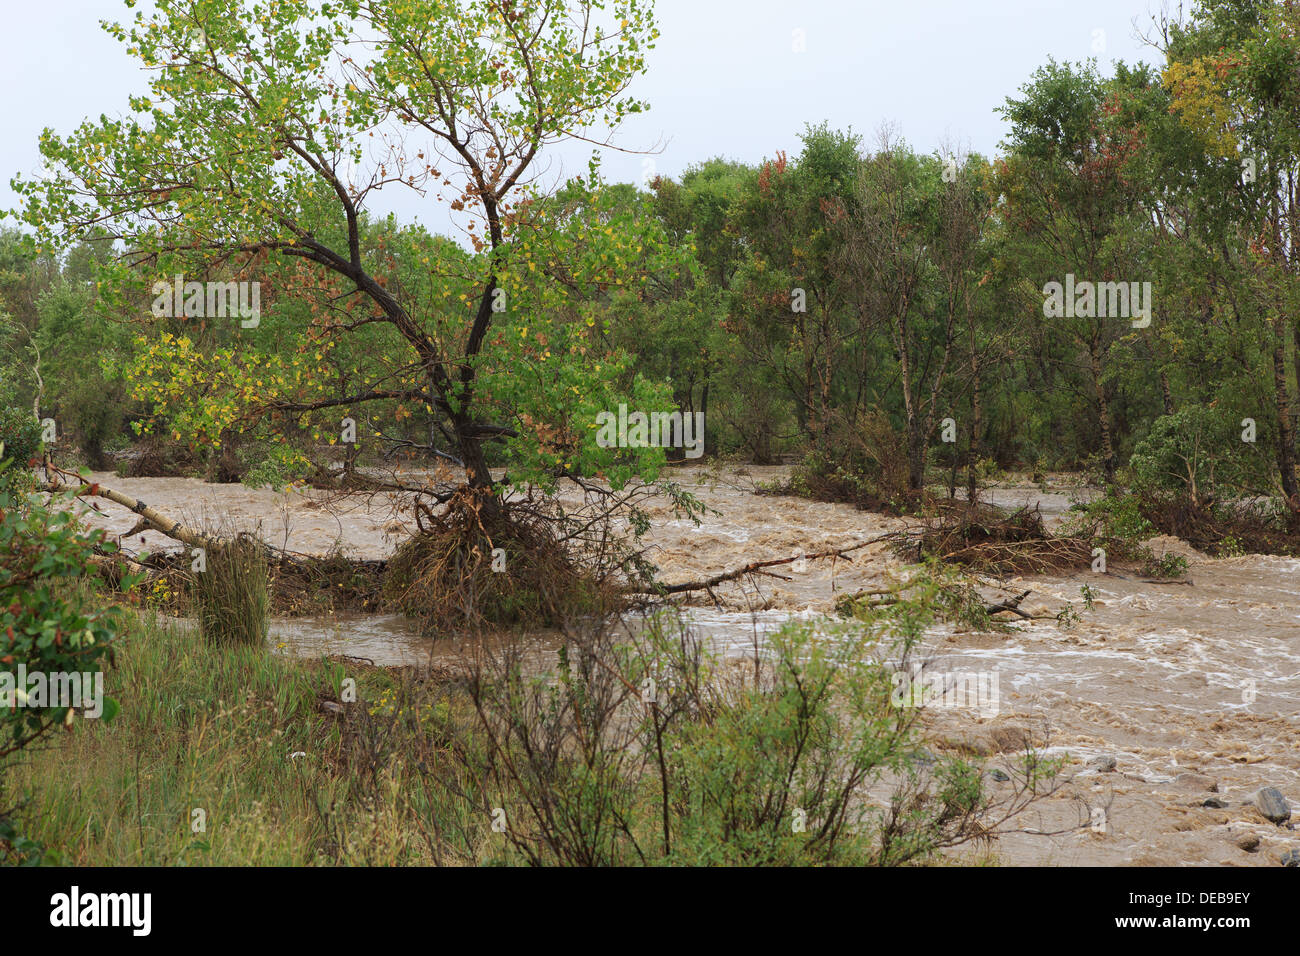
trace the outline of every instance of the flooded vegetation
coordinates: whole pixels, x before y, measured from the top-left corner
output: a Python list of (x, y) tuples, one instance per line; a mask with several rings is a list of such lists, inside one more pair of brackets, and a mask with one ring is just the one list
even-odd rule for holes
[[(142, 86), (118, 111), (39, 134), (40, 174), (13, 177), (13, 226), (0, 229), (0, 864), (288, 866), (971, 866), (1300, 867), (1294, 804), (1300, 797), (1300, 139), (1300, 2), (1200, 0), (1152, 16), (1148, 63), (1044, 60), (989, 104), (985, 152), (812, 117), (748, 156), (677, 153), (633, 182), (606, 177), (599, 156), (649, 108), (634, 92), (661, 46), (683, 49), (684, 35), (662, 36), (652, 0), (157, 0), (107, 30)], [(800, 26), (790, 56), (809, 52)]]
[[(943, 674), (996, 674), (998, 698), (991, 714), (975, 704), (924, 708), (934, 747), (998, 762), (1015, 762), (1015, 734), (1028, 734), (1045, 755), (1069, 758), (1061, 788), (1003, 830), (995, 852), (1003, 862), (1074, 865), (1271, 865), (1300, 840), (1261, 817), (1251, 799), (1267, 785), (1294, 793), (1300, 781), (1300, 597), (1300, 559), (1257, 555), (1212, 559), (1175, 538), (1157, 537), (1147, 543), (1155, 552), (1186, 558), (1186, 576), (1171, 580), (1145, 579), (1138, 567), (1021, 575), (986, 577), (988, 595), (1030, 593), (1020, 606), (1029, 615), (988, 630), (944, 622), (927, 630), (922, 652), (929, 670)], [(700, 523), (670, 517), (668, 503), (652, 504), (646, 555), (666, 585), (699, 579), (746, 564), (834, 550), (918, 524), (913, 518), (880, 516), (846, 505), (757, 493), (790, 475), (788, 466), (687, 467), (674, 476), (710, 509)], [(838, 598), (905, 580), (911, 566), (882, 541), (846, 557), (783, 565), (678, 601), (690, 629), (725, 658), (742, 661), (763, 655), (767, 638), (787, 622), (834, 620)], [(330, 553), (346, 528), (347, 552), (357, 557), (385, 559), (397, 546), (386, 499), (329, 499), (311, 490), (282, 494), (180, 478), (122, 479), (106, 473), (92, 475), (202, 528), (207, 516), (237, 517), (247, 528), (274, 528), (286, 548), (306, 554)], [(392, 667), (464, 668), (485, 637), (427, 636), (417, 622), (401, 614), (343, 612), (271, 619), (268, 643), (279, 654)], [(1054, 529), (1067, 520), (1071, 505), (1094, 499), (1097, 493), (1068, 475), (1053, 475), (1040, 487), (1023, 480), (988, 489), (982, 497), (1008, 513), (1030, 506)], [(538, 673), (552, 666), (565, 635), (540, 627), (522, 636)], [(1104, 837), (1079, 824), (1080, 799), (1105, 808), (1112, 825)], [(106, 510), (88, 521), (111, 532), (130, 530), (131, 514)], [(1268, 852), (1242, 851), (1237, 844), (1254, 834)]]

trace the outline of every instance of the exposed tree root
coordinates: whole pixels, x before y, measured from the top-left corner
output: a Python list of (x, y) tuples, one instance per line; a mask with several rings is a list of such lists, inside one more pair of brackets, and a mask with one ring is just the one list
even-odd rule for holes
[(558, 626), (577, 617), (608, 614), (623, 602), (606, 578), (592, 572), (582, 550), (559, 536), (553, 523), (525, 505), (505, 505), (485, 492), (466, 487), (457, 492), (440, 515), (425, 507), (417, 511), (418, 532), (400, 546), (388, 566), (383, 592), (385, 604), (420, 621), (428, 631), (492, 625)]

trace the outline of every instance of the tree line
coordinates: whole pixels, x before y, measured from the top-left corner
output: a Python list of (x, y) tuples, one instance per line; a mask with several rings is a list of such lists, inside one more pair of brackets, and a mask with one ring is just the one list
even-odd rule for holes
[[(810, 123), (797, 153), (748, 162), (719, 157), (640, 185), (604, 183), (596, 167), (548, 194), (526, 185), (538, 152), (601, 118), (611, 125), (645, 106), (625, 92), (658, 34), (646, 3), (616, 3), (620, 31), (590, 30), (595, 5), (471, 2), (441, 14), (358, 0), (311, 12), (305, 4), (271, 5), (260, 22), (194, 23), (182, 4), (160, 3), (153, 20), (114, 29), (156, 73), (151, 97), (132, 100), (140, 119), (94, 123), (40, 143), (55, 176), (15, 182), (28, 230), (0, 240), (9, 401), (55, 418), (95, 465), (109, 446), (152, 435), (227, 479), (263, 463), (276, 475), (302, 472), (312, 442), (333, 441), (341, 417), (355, 418), (375, 446), (423, 444), (462, 463), (472, 485), (491, 486), (490, 466), (506, 467), (510, 481), (548, 486), (566, 477), (653, 478), (673, 449), (609, 448), (594, 441), (597, 418), (619, 407), (705, 413), (705, 452), (765, 463), (799, 459), (810, 474), (866, 477), (880, 496), (918, 494), (939, 475), (974, 492), (980, 475), (993, 469), (1086, 470), (1105, 483), (1135, 476), (1209, 504), (1226, 494), (1270, 496), (1300, 529), (1297, 477), (1297, 175), (1300, 171), (1300, 8), (1288, 0), (1200, 0), (1186, 19), (1155, 24), (1156, 66), (1046, 63), (999, 109), (1009, 133), (992, 159), (947, 147), (921, 152), (886, 128), (872, 137)], [(255, 331), (228, 322), (147, 314), (151, 283), (172, 275), (261, 282), (264, 319)], [(384, 186), (436, 194), (464, 216), (459, 240), (367, 213), (365, 199)], [(348, 19), (391, 37), (380, 60), (327, 75), (324, 60), (356, 39)], [(386, 123), (427, 137), (431, 147), (393, 138), (365, 177), (356, 138)]]

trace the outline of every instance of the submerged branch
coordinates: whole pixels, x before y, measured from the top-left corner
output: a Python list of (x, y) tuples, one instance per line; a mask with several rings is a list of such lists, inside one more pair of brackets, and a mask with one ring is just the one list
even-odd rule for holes
[(668, 595), (701, 590), (707, 591), (718, 585), (739, 579), (746, 576), (756, 574), (769, 574), (766, 569), (790, 564), (800, 560), (815, 560), (829, 558), (843, 558), (850, 560), (847, 555), (870, 545), (897, 538), (901, 532), (891, 532), (868, 540), (856, 543), (845, 548), (792, 556), (788, 558), (752, 562), (737, 570), (722, 573), (707, 579), (670, 585), (657, 585), (652, 587), (632, 589), (631, 593), (640, 593)]

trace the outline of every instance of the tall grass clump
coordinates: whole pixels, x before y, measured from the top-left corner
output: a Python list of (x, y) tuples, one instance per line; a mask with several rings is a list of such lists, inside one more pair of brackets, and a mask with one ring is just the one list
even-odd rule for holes
[(189, 580), (201, 633), (209, 645), (216, 646), (259, 646), (265, 641), (268, 631), (269, 601), (269, 568), (265, 551), (255, 539), (241, 534), (229, 540), (212, 542), (206, 550), (204, 566), (193, 569)]

